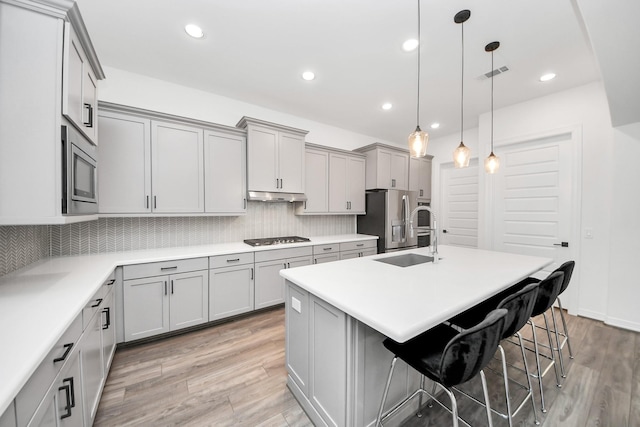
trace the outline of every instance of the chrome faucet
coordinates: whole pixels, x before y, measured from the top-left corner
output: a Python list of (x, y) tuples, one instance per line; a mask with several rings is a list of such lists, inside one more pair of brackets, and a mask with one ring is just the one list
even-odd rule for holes
[(414, 235), (414, 229), (413, 222), (416, 214), (420, 211), (427, 211), (431, 213), (433, 227), (429, 228), (425, 227), (414, 227), (420, 229), (428, 229), (432, 231), (432, 235), (431, 256), (433, 256), (433, 263), (438, 263), (438, 252), (437, 245), (438, 241), (437, 228), (437, 223), (436, 219), (435, 214), (428, 206), (417, 206), (411, 213), (409, 217), (410, 235), (412, 238)]

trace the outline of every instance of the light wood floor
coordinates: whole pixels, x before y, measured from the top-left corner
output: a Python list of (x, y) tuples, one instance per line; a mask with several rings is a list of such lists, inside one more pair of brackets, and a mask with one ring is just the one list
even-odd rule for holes
[[(225, 324), (146, 344), (117, 350), (95, 421), (96, 426), (152, 425), (157, 426), (312, 426), (310, 422), (286, 387), (286, 371), (284, 365), (284, 309), (276, 309)], [(576, 359), (570, 360), (565, 346), (565, 352), (568, 375), (560, 389), (556, 387), (552, 370), (544, 378), (548, 413), (538, 415), (543, 427), (624, 426), (640, 426), (640, 335), (580, 317), (567, 316)], [(449, 413), (435, 406), (425, 409), (423, 418), (410, 417), (404, 426), (448, 426), (451, 422)], [(461, 397), (459, 403), (463, 416), (470, 421), (480, 420), (477, 425), (486, 425), (483, 409)], [(503, 386), (499, 376), (487, 373), (493, 405), (503, 409)], [(532, 412), (528, 404), (515, 419), (517, 425), (533, 426)], [(512, 360), (517, 361), (516, 348), (506, 347)], [(506, 420), (494, 417), (494, 426), (507, 426)], [(479, 385), (471, 383), (472, 390)]]

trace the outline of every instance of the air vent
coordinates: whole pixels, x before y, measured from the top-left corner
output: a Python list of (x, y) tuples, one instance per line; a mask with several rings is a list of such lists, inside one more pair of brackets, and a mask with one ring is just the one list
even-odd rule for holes
[(506, 66), (502, 66), (500, 67), (495, 69), (491, 71), (481, 75), (478, 78), (478, 80), (485, 80), (498, 75), (506, 72), (510, 69)]

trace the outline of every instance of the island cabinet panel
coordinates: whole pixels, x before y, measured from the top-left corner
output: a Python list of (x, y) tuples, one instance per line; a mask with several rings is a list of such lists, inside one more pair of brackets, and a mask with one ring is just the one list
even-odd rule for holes
[(347, 353), (346, 349), (347, 333), (347, 317), (344, 313), (322, 300), (311, 295), (309, 299), (309, 357), (309, 398), (317, 409), (324, 422), (330, 426), (340, 426), (347, 425), (346, 415), (347, 387)]
[(285, 314), (286, 332), (286, 364), (290, 376), (304, 394), (308, 394), (309, 368), (309, 317), (308, 313), (309, 305), (309, 293), (297, 287), (293, 286), (289, 283), (287, 287), (287, 301)]
[(8, 407), (2, 415), (0, 415), (0, 427), (15, 427), (18, 425), (16, 424), (15, 407), (13, 400)]

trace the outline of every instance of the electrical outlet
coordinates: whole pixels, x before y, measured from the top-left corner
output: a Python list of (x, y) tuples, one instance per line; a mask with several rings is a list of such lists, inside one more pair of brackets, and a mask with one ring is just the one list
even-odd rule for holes
[(301, 301), (294, 297), (292, 297), (292, 301), (291, 304), (293, 309), (299, 313), (301, 313)]
[(593, 239), (593, 228), (585, 228), (584, 233), (585, 238), (588, 239)]

